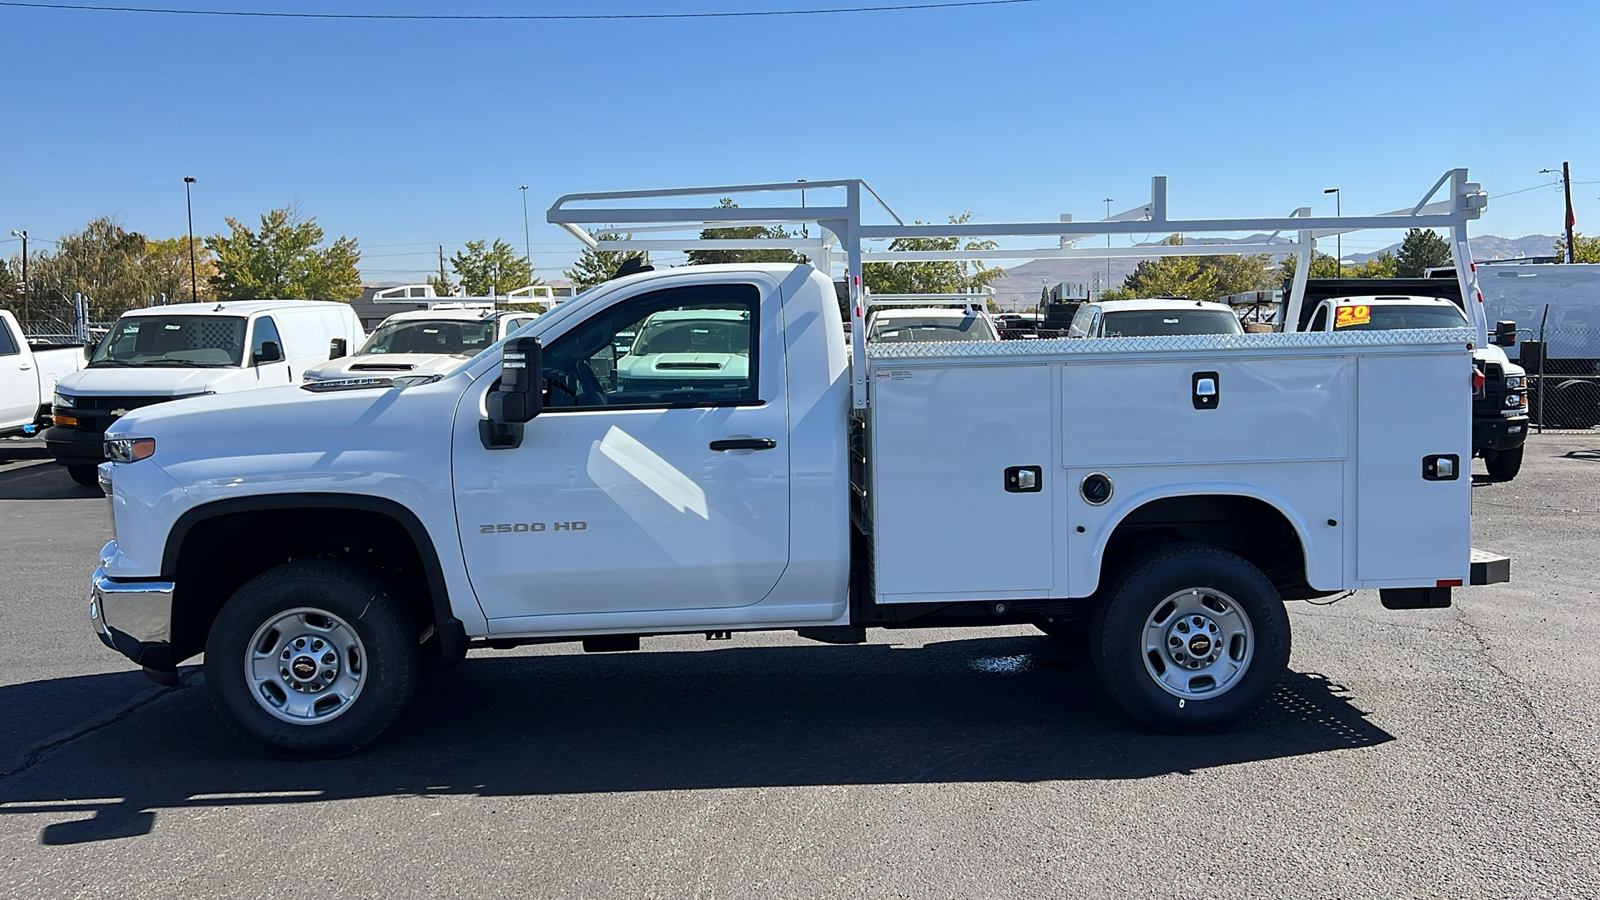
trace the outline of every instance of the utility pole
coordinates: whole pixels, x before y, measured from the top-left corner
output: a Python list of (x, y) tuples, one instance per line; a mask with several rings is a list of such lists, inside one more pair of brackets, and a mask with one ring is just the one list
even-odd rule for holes
[[(1573, 209), (1569, 163), (1564, 160), (1560, 173), (1565, 199), (1565, 209), (1566, 263), (1574, 263), (1574, 237), (1575, 217)], [(1540, 174), (1556, 174), (1554, 169), (1541, 169)]]
[[(1107, 262), (1107, 272), (1106, 289), (1110, 289), (1111, 275), (1111, 270), (1112, 260), (1108, 255)], [(1106, 208), (1106, 218), (1108, 221), (1111, 217), (1111, 204), (1114, 198), (1105, 198)], [(1112, 245), (1112, 236), (1109, 232), (1107, 236), (1108, 251)]]
[(192, 217), (192, 203), (190, 195), (190, 186), (196, 182), (196, 178), (184, 176), (186, 199), (186, 206), (188, 217), (188, 227), (189, 253), (191, 265), (191, 301), (198, 302), (195, 250)]
[[(1342, 233), (1336, 236), (1336, 278), (1342, 278)], [(1336, 199), (1336, 216), (1342, 216), (1342, 194), (1340, 188), (1325, 189), (1324, 194), (1334, 194)]]
[(22, 274), (23, 312), (23, 328), (26, 333), (29, 316), (29, 303), (28, 260), (27, 248), (28, 234), (26, 230), (12, 230), (11, 235), (21, 238), (22, 246)]
[(1569, 264), (1574, 262), (1575, 256), (1574, 237), (1575, 217), (1573, 209), (1570, 173), (1569, 163), (1564, 161), (1562, 167), (1562, 178), (1564, 186), (1565, 202), (1565, 220), (1567, 259)]
[(522, 199), (524, 216), (525, 236), (525, 244), (526, 258), (530, 267), (530, 282), (531, 280), (532, 267), (531, 256), (531, 240), (528, 222), (527, 199), (527, 191), (529, 186), (524, 184), (518, 187), (522, 194)]
[(443, 253), (442, 244), (438, 245), (439, 273), (439, 284), (442, 289), (448, 283), (446, 278), (445, 269), (445, 258)]

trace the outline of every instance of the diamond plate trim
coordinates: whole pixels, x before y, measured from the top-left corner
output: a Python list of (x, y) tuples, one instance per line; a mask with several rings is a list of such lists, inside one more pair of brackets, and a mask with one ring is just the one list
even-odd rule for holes
[(1192, 335), (1122, 338), (1062, 339), (870, 344), (866, 347), (868, 359), (1017, 357), (1175, 351), (1217, 351), (1289, 348), (1349, 348), (1415, 345), (1431, 346), (1476, 343), (1476, 331), (1470, 328), (1446, 329), (1402, 329), (1381, 331), (1284, 333), (1224, 335)]

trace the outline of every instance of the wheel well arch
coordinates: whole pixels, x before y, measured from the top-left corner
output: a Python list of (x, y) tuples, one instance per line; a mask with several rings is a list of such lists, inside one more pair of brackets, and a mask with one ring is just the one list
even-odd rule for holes
[(171, 654), (174, 664), (201, 652), (219, 609), (241, 585), (267, 569), (295, 558), (336, 558), (368, 568), (390, 583), (406, 602), (420, 628), (436, 628), (439, 649), (448, 663), (464, 657), (467, 643), (464, 626), (452, 613), (444, 575), (434, 543), (418, 517), (402, 504), (387, 498), (347, 494), (308, 493), (232, 498), (209, 502), (185, 512), (169, 532), (163, 553), (161, 575), (175, 584), (171, 621)]
[(1271, 499), (1248, 493), (1224, 490), (1207, 490), (1191, 493), (1149, 497), (1129, 506), (1098, 548), (1100, 589), (1109, 587), (1109, 580), (1133, 557), (1159, 544), (1172, 542), (1203, 543), (1235, 552), (1263, 572), (1286, 600), (1321, 595), (1307, 583), (1307, 537), (1304, 523)]

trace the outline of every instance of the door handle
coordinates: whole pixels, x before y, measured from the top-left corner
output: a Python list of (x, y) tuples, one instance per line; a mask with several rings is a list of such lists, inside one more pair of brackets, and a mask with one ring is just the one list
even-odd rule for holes
[(709, 446), (712, 451), (746, 450), (761, 450), (772, 449), (777, 446), (777, 440), (768, 438), (741, 438), (737, 439), (725, 439), (712, 441)]

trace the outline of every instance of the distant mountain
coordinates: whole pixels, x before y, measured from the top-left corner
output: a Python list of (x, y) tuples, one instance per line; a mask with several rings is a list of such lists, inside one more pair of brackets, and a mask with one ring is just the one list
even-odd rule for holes
[[(1038, 303), (1042, 289), (1064, 280), (1081, 281), (1104, 285), (1119, 287), (1126, 276), (1132, 273), (1139, 259), (1110, 259), (1110, 277), (1107, 281), (1107, 261), (1094, 259), (1048, 259), (1029, 262), (1006, 270), (1008, 276), (993, 283), (996, 300), (1002, 307), (1011, 308)], [(1556, 237), (1548, 235), (1531, 235), (1515, 238), (1487, 235), (1469, 238), (1474, 258), (1479, 261), (1552, 255)], [(1396, 252), (1401, 244), (1397, 242), (1384, 250), (1371, 253), (1347, 253), (1345, 259), (1358, 263), (1375, 257), (1381, 252)], [(1319, 250), (1333, 251), (1332, 241), (1319, 240)], [(1215, 243), (1217, 239), (1194, 239), (1192, 243)], [(1265, 234), (1245, 239), (1257, 242), (1265, 241)]]
[[(1554, 246), (1558, 237), (1550, 235), (1530, 235), (1514, 238), (1487, 235), (1468, 238), (1474, 261), (1514, 259), (1530, 257), (1548, 257), (1554, 255)], [(1383, 252), (1395, 253), (1401, 245), (1397, 242), (1379, 251), (1361, 254), (1354, 253), (1344, 254), (1347, 260), (1358, 263), (1371, 259)], [(1320, 249), (1327, 243), (1325, 239), (1319, 242)]]

